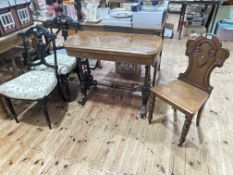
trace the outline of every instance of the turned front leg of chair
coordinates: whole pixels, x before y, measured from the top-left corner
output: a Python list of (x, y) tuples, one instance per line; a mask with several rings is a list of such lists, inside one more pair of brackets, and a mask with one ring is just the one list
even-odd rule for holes
[(205, 103), (204, 103), (199, 110), (197, 115), (196, 122), (196, 126), (199, 126), (200, 122), (200, 120), (203, 110), (205, 106)]
[(185, 141), (186, 137), (190, 127), (193, 116), (194, 115), (187, 115), (186, 113), (185, 120), (182, 130), (178, 146), (182, 146), (182, 145)]
[(158, 71), (160, 71), (161, 61), (162, 53), (162, 49), (159, 55), (159, 59), (158, 63), (159, 61), (158, 67)]
[(47, 104), (47, 98), (45, 98), (40, 101), (41, 102), (41, 106), (40, 106), (42, 111), (43, 111), (46, 121), (49, 127), (49, 129), (52, 129), (51, 125), (51, 121), (48, 113)]
[(157, 82), (156, 81), (157, 72), (158, 66), (158, 60), (153, 67), (154, 67), (153, 77), (152, 84), (153, 88)]
[(19, 123), (16, 112), (15, 111), (10, 99), (6, 97), (5, 98), (6, 102), (9, 109), (11, 113), (11, 114), (17, 123)]
[(149, 112), (148, 119), (150, 125), (153, 117), (153, 116), (155, 101), (155, 94), (152, 92), (151, 92), (149, 100)]

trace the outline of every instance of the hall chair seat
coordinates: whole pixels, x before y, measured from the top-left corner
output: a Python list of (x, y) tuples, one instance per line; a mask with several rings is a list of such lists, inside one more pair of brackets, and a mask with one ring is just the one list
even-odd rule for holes
[(158, 85), (151, 89), (152, 92), (158, 97), (162, 99), (168, 103), (173, 104), (175, 103), (176, 107), (180, 110), (185, 113), (187, 112), (191, 114), (195, 114), (208, 98), (209, 94), (206, 92), (187, 83), (181, 80), (175, 80), (173, 81), (163, 85)]

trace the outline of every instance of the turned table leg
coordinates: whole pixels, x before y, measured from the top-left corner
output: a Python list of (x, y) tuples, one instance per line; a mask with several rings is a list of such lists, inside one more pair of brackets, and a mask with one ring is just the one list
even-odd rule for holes
[(145, 68), (145, 74), (144, 83), (142, 91), (142, 106), (140, 110), (140, 114), (141, 118), (145, 118), (146, 116), (146, 108), (148, 100), (150, 93), (150, 65), (146, 65)]
[(89, 65), (88, 59), (82, 59), (78, 58), (77, 61), (77, 72), (80, 82), (81, 88), (81, 92), (82, 94), (79, 100), (78, 101), (80, 105), (84, 105), (86, 101), (86, 97), (87, 91), (92, 84), (93, 86), (93, 76), (91, 75), (91, 71)]

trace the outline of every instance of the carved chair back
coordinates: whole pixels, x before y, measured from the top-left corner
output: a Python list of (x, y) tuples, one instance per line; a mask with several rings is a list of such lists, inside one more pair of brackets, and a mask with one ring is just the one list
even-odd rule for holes
[(224, 62), (229, 56), (229, 51), (226, 49), (222, 48), (222, 44), (220, 40), (215, 36), (211, 34), (207, 34), (200, 36), (195, 40), (189, 40), (186, 45), (186, 54), (189, 58), (189, 64), (187, 70), (183, 73), (179, 74), (179, 75), (178, 79), (182, 80), (209, 93), (211, 93), (211, 92), (213, 88), (210, 84), (210, 77), (212, 70), (216, 67), (222, 67)]
[[(39, 26), (34, 26), (36, 27), (32, 27), (25, 32), (22, 32), (18, 34), (18, 35), (22, 37), (24, 48), (24, 60), (25, 64), (29, 70), (36, 66), (42, 65), (42, 64), (46, 66), (54, 69), (57, 76), (57, 68), (58, 70), (57, 62), (56, 43), (55, 44), (56, 35), (53, 34), (49, 32), (46, 28)], [(46, 62), (45, 58), (49, 53), (51, 48), (52, 48), (54, 57), (54, 63), (53, 65)], [(33, 44), (33, 48), (31, 47)]]
[(74, 22), (72, 18), (66, 15), (62, 14), (62, 15), (56, 17), (52, 20), (48, 21), (48, 26), (50, 29), (51, 33), (53, 33), (53, 28), (57, 28), (56, 34), (57, 34), (61, 31), (63, 33), (61, 33), (65, 41), (67, 39), (68, 35), (68, 29), (72, 27), (73, 29), (74, 27), (77, 33), (78, 26), (79, 28), (79, 24), (78, 22)]

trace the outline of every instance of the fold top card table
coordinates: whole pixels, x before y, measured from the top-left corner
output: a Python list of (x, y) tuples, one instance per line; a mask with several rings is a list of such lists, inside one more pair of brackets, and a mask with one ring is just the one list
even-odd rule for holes
[(100, 60), (115, 61), (127, 63), (131, 63), (145, 65), (145, 73), (144, 84), (140, 91), (142, 92), (143, 100), (143, 105), (141, 109), (141, 116), (145, 116), (146, 112), (146, 107), (150, 91), (151, 84), (150, 71), (150, 67), (152, 64), (155, 68), (153, 82), (154, 82), (156, 75), (157, 68), (159, 64), (157, 64), (159, 55), (161, 51), (163, 42), (161, 37), (153, 35), (138, 34), (132, 33), (106, 32), (102, 31), (79, 31), (77, 34), (69, 36), (67, 40), (65, 41), (64, 46), (67, 50), (68, 55), (78, 57), (78, 75), (81, 82), (82, 97), (79, 104), (84, 104), (86, 98), (86, 94), (87, 90), (92, 85), (105, 85), (110, 87), (130, 90), (134, 90), (136, 88), (124, 87), (117, 85), (108, 85), (101, 83), (97, 83), (92, 77), (87, 58), (94, 58)]
[(65, 48), (66, 48), (69, 55), (77, 56), (80, 58), (93, 57), (100, 60), (117, 61), (129, 63), (142, 64), (146, 65), (148, 64), (152, 65), (155, 61), (155, 57), (160, 51), (162, 47), (162, 41), (161, 37), (153, 35), (138, 34), (130, 33), (107, 32), (87, 31), (81, 31), (77, 34), (73, 35), (67, 39), (64, 44)]

